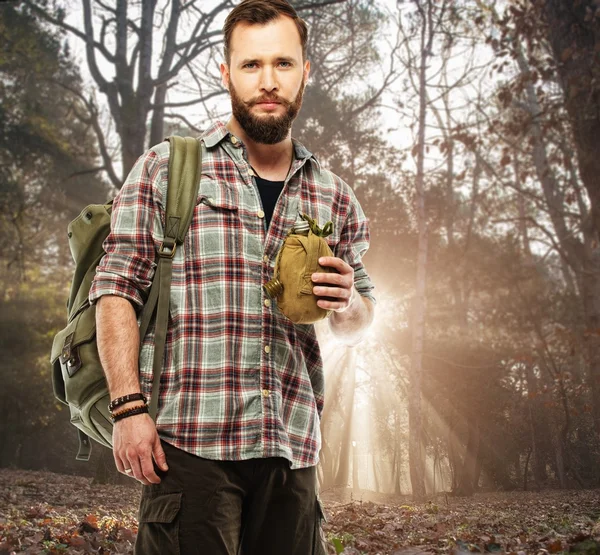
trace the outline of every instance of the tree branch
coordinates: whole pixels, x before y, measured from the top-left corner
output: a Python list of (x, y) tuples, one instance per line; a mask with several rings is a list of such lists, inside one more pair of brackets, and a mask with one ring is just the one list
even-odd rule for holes
[[(95, 47), (90, 0), (82, 0), (84, 16), (84, 25), (85, 31), (84, 38), (86, 46), (86, 55), (90, 72), (98, 85), (100, 90), (108, 95), (108, 83), (104, 78), (97, 65), (95, 54)], [(112, 55), (110, 61), (115, 63), (115, 57)]]
[(88, 37), (85, 33), (74, 27), (49, 15), (46, 11), (42, 9), (31, 0), (24, 0), (22, 2), (43, 19), (48, 22), (58, 27), (75, 35), (87, 43), (90, 38), (92, 39), (92, 46), (101, 52), (104, 57), (110, 62), (114, 62), (114, 58), (110, 52), (106, 49), (104, 45), (94, 41), (93, 37)]
[(57, 85), (63, 88), (71, 93), (81, 101), (85, 106), (90, 118), (86, 118), (77, 112), (74, 107), (75, 116), (82, 121), (91, 125), (97, 137), (101, 156), (104, 164), (103, 168), (107, 173), (111, 181), (115, 187), (120, 188), (122, 184), (122, 180), (118, 178), (115, 172), (111, 157), (106, 146), (105, 138), (97, 118), (97, 111), (92, 101), (88, 99), (78, 90), (68, 85), (57, 80), (51, 80)]
[(193, 125), (188, 119), (183, 116), (179, 114), (165, 114), (164, 118), (178, 119), (182, 120), (190, 129), (198, 133), (202, 133), (202, 130)]
[(344, 3), (348, 0), (324, 0), (324, 1), (313, 3), (304, 4), (295, 7), (296, 12), (319, 8), (324, 7), (330, 5)]
[(96, 173), (100, 171), (106, 170), (106, 166), (98, 166), (100, 167), (96, 167), (71, 173), (66, 179), (71, 179), (78, 176)]
[(226, 90), (221, 90), (210, 93), (203, 97), (189, 101), (176, 103), (164, 103), (157, 105), (151, 105), (151, 109), (164, 108), (172, 108), (189, 106), (201, 103), (213, 97), (224, 94)]

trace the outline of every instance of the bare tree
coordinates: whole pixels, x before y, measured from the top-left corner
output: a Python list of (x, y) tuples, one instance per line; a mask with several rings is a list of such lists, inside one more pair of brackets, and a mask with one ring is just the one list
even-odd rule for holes
[[(182, 105), (167, 101), (167, 90), (179, 73), (190, 66), (191, 62), (220, 42), (220, 30), (214, 27), (215, 20), (222, 11), (234, 6), (231, 0), (223, 0), (209, 11), (204, 11), (199, 1), (195, 0), (185, 3), (173, 0), (161, 7), (156, 0), (136, 2), (129, 0), (81, 0), (83, 18), (82, 27), (71, 25), (63, 18), (51, 16), (37, 0), (24, 0), (25, 4), (42, 18), (84, 42), (87, 66), (97, 88), (106, 98), (111, 118), (120, 141), (121, 172), (116, 171), (106, 131), (101, 124), (98, 105), (93, 95), (83, 97), (88, 113), (80, 116), (88, 121), (96, 133), (104, 167), (113, 185), (119, 188), (125, 176), (146, 146), (147, 122), (151, 119), (149, 138), (152, 144), (162, 140), (165, 109)], [(197, 97), (185, 104), (198, 104), (221, 92), (217, 90), (198, 91)], [(160, 55), (155, 55), (156, 44), (161, 44)], [(114, 78), (107, 77), (112, 71)]]
[[(571, 123), (581, 178), (591, 201), (591, 211), (590, 218), (584, 225), (594, 228), (597, 242), (600, 231), (600, 160), (598, 154), (598, 137), (600, 133), (600, 69), (597, 58), (598, 46), (600, 42), (600, 15), (596, 0), (586, 0), (575, 2), (567, 2), (560, 0), (535, 1), (538, 12), (544, 14), (547, 25), (545, 29), (547, 38), (551, 46), (564, 95), (565, 105)], [(600, 319), (595, 318), (595, 329), (600, 328)]]
[[(222, 33), (216, 22), (223, 13), (235, 7), (233, 0), (222, 0), (210, 9), (205, 8), (200, 0), (168, 0), (163, 4), (153, 0), (80, 0), (83, 17), (82, 27), (68, 23), (65, 18), (54, 16), (45, 9), (42, 0), (22, 0), (25, 4), (42, 19), (84, 42), (87, 66), (97, 88), (105, 97), (112, 122), (120, 143), (121, 172), (116, 169), (107, 127), (102, 125), (99, 105), (93, 94), (80, 97), (87, 109), (87, 114), (80, 114), (80, 118), (88, 123), (96, 133), (104, 169), (113, 185), (118, 188), (138, 157), (147, 146), (160, 142), (164, 137), (164, 117), (186, 118), (180, 114), (170, 114), (167, 110), (206, 104), (208, 100), (224, 93), (219, 81), (199, 60), (211, 59), (215, 50), (222, 43)], [(178, 76), (194, 86), (185, 88), (191, 96), (190, 100), (172, 101), (168, 100), (168, 90), (176, 85)], [(313, 13), (329, 5), (340, 3), (344, 0), (307, 1), (297, 7), (299, 11)], [(160, 44), (160, 53), (155, 51)]]

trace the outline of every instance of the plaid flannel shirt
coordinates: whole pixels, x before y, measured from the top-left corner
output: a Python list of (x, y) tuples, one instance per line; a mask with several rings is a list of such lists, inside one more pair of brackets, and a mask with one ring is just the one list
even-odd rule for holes
[[(259, 194), (243, 143), (218, 122), (203, 134), (203, 163), (200, 187), (193, 218), (183, 246), (174, 255), (169, 322), (160, 387), (157, 427), (160, 437), (174, 446), (203, 458), (222, 460), (238, 460), (267, 457), (285, 457), (294, 469), (316, 465), (321, 444), (320, 421), (324, 398), (324, 378), (322, 360), (313, 325), (295, 325), (285, 318), (265, 295), (262, 286), (273, 277), (275, 257), (299, 212), (305, 212), (322, 224), (332, 220), (334, 232), (327, 240), (334, 253), (353, 267), (356, 291), (373, 300), (372, 285), (361, 260), (369, 245), (368, 223), (352, 189), (337, 176), (321, 168), (315, 157), (294, 140), (295, 158), (267, 230)], [(138, 160), (114, 201), (110, 233), (104, 244), (106, 254), (97, 269), (89, 297), (92, 304), (102, 295), (118, 295), (131, 301), (138, 311), (146, 298), (156, 266), (156, 250), (162, 241), (168, 172), (169, 142), (164, 142), (147, 151)], [(151, 395), (154, 330), (151, 324), (140, 350), (140, 385), (145, 396)]]

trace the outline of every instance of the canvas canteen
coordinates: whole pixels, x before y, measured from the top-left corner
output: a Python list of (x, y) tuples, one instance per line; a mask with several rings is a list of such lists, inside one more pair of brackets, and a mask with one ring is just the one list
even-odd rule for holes
[(321, 266), (318, 262), (319, 258), (325, 256), (334, 256), (325, 238), (333, 233), (333, 222), (327, 222), (321, 229), (316, 222), (306, 214), (302, 214), (287, 236), (276, 258), (274, 276), (264, 287), (266, 293), (271, 299), (276, 299), (278, 308), (288, 319), (297, 324), (311, 324), (329, 316), (332, 311), (321, 308), (316, 304), (320, 297), (314, 296), (313, 289), (312, 274), (316, 272), (324, 273), (333, 272), (331, 268)]

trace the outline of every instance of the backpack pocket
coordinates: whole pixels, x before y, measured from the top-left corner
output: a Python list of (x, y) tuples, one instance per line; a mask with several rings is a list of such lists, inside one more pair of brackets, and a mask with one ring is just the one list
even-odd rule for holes
[(71, 415), (71, 421), (75, 426), (94, 439), (108, 447), (112, 446), (112, 421), (108, 407), (110, 398), (104, 373), (100, 361), (96, 341), (95, 304), (82, 309), (66, 327), (56, 335), (53, 343), (51, 359), (53, 374), (53, 386), (56, 397), (64, 403), (69, 404)]

